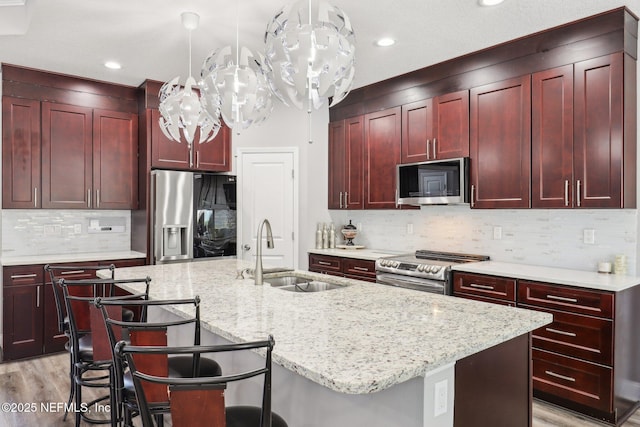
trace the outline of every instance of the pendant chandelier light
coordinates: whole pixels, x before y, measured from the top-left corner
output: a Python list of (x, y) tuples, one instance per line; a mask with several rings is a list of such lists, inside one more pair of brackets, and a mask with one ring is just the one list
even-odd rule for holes
[(161, 130), (168, 138), (180, 143), (183, 137), (191, 149), (195, 135), (199, 128), (199, 143), (208, 142), (216, 136), (220, 127), (219, 113), (220, 101), (216, 97), (201, 98), (198, 85), (191, 74), (191, 32), (198, 27), (199, 16), (191, 12), (183, 12), (181, 16), (183, 25), (189, 32), (189, 75), (183, 88), (179, 83), (179, 76), (161, 86), (159, 94), (160, 103), (159, 108), (161, 115), (159, 121)]
[(355, 37), (349, 18), (342, 10), (323, 1), (319, 1), (312, 9), (312, 0), (303, 0), (282, 9), (268, 24), (265, 36), (268, 77), (273, 92), (284, 103), (302, 109), (306, 107), (308, 112), (321, 107), (331, 98), (330, 105), (335, 105), (347, 96), (351, 88), (355, 72), (354, 64), (355, 56)]
[(201, 86), (205, 100), (214, 103), (220, 101), (220, 113), (226, 125), (235, 130), (237, 134), (252, 125), (261, 123), (269, 116), (273, 108), (272, 95), (262, 64), (255, 58), (250, 50), (244, 47), (240, 50), (238, 29), (240, 25), (236, 21), (236, 35), (235, 64), (231, 47), (227, 46), (213, 52), (204, 62), (201, 72), (202, 81)]

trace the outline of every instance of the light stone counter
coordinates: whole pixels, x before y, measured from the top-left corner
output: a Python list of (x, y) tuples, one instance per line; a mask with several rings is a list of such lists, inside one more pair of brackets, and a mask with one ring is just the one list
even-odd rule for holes
[(43, 264), (80, 262), (97, 261), (104, 261), (106, 262), (115, 260), (143, 258), (147, 257), (144, 253), (134, 251), (118, 251), (114, 252), (92, 252), (69, 254), (52, 254), (28, 256), (12, 256), (6, 255), (1, 257), (0, 264), (4, 266), (26, 265)]
[(366, 248), (356, 249), (344, 249), (337, 248), (333, 249), (312, 249), (308, 250), (308, 253), (333, 256), (348, 258), (353, 258), (367, 260), (376, 260), (379, 258), (392, 256), (413, 252), (409, 250), (405, 251), (400, 251), (377, 249), (370, 249)]
[(458, 360), (519, 336), (550, 322), (552, 318), (549, 314), (375, 284), (366, 282), (305, 272), (311, 278), (351, 285), (344, 288), (305, 294), (284, 291), (267, 285), (256, 286), (251, 279), (237, 279), (237, 270), (249, 265), (236, 260), (215, 260), (198, 262), (123, 268), (116, 269), (116, 279), (151, 276), (151, 299), (184, 298), (200, 295), (203, 328), (233, 342), (263, 339), (269, 334), (273, 335), (276, 343), (273, 354), (273, 362), (314, 382), (340, 393), (355, 394), (374, 393), (429, 373)]
[(586, 271), (539, 266), (491, 261), (464, 264), (459, 264), (451, 267), (455, 271), (484, 274), (552, 283), (613, 292), (618, 292), (640, 284), (640, 277), (612, 274), (608, 274)]

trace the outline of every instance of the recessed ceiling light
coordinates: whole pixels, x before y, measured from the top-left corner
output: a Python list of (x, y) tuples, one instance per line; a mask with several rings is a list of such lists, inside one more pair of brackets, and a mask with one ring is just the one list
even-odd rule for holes
[(386, 47), (391, 46), (395, 44), (395, 40), (391, 38), (387, 37), (383, 38), (382, 38), (376, 41), (376, 45), (382, 47)]
[(482, 6), (494, 6), (499, 4), (503, 2), (505, 0), (478, 0), (479, 5)]
[(117, 62), (113, 61), (106, 61), (104, 64), (104, 66), (110, 69), (115, 69), (113, 70), (121, 69), (121, 64)]

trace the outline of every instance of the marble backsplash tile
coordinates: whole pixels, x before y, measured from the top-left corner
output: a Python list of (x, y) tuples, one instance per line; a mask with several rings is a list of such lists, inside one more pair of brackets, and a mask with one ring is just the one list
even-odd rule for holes
[[(130, 250), (130, 240), (131, 220), (130, 211), (116, 210), (79, 210), (14, 209), (2, 211), (2, 256), (20, 256), (98, 252), (126, 251)], [(124, 232), (111, 232), (89, 233), (90, 222), (95, 220), (105, 223), (116, 223), (124, 225)]]
[[(330, 211), (332, 221), (340, 227), (351, 219), (354, 224), (362, 224), (362, 229), (355, 242), (368, 247), (411, 251), (423, 249), (483, 254), (490, 255), (491, 260), (595, 271), (599, 261), (613, 261), (616, 254), (623, 254), (627, 256), (628, 274), (637, 275), (638, 251), (638, 210), (472, 210), (465, 206), (427, 206), (420, 210), (384, 211)], [(584, 229), (595, 230), (595, 243), (584, 243)], [(500, 227), (501, 239), (494, 238), (494, 227)]]

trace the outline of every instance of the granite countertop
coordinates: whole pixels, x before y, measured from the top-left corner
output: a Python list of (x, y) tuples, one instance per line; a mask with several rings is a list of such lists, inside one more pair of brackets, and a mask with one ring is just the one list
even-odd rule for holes
[(117, 251), (113, 252), (93, 252), (70, 254), (53, 254), (26, 256), (17, 256), (3, 255), (0, 260), (0, 264), (4, 266), (27, 265), (54, 263), (77, 262), (100, 261), (107, 261), (125, 259), (145, 258), (147, 256), (143, 253), (134, 251)]
[[(355, 280), (301, 271), (295, 272), (313, 279), (351, 285), (343, 288), (308, 294), (284, 291), (267, 285), (256, 286), (251, 279), (237, 278), (237, 272), (250, 264), (239, 260), (213, 260), (198, 262), (122, 268), (116, 270), (116, 279), (152, 277), (150, 296), (154, 299), (183, 298), (199, 295), (201, 299), (201, 316), (203, 328), (234, 342), (263, 339), (269, 334), (273, 335), (276, 343), (273, 354), (273, 362), (339, 393), (364, 394), (379, 391), (416, 377), (424, 375), (435, 369), (523, 334), (551, 322), (552, 316), (545, 313), (392, 287)], [(133, 293), (141, 290), (134, 285), (124, 287)]]
[(344, 249), (336, 248), (334, 249), (312, 249), (308, 250), (308, 253), (349, 258), (354, 258), (368, 260), (375, 260), (379, 258), (393, 256), (412, 252), (411, 250), (403, 251), (386, 250), (362, 248), (358, 249)]
[(492, 261), (484, 261), (465, 264), (459, 264), (451, 267), (455, 271), (484, 274), (552, 283), (613, 292), (621, 291), (640, 284), (640, 277), (612, 274), (608, 274), (586, 271), (512, 263)]

